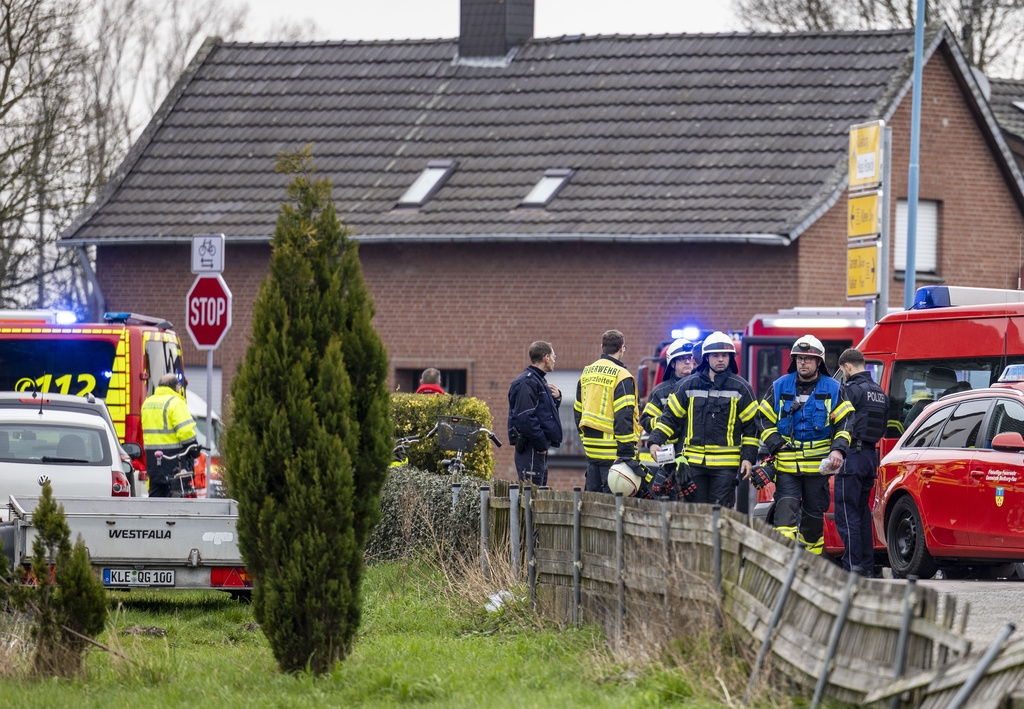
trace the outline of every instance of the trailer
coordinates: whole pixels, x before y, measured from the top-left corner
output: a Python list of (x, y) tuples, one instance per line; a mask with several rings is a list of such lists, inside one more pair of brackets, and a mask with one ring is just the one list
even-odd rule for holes
[[(252, 583), (238, 547), (236, 527), (239, 503), (230, 499), (133, 498), (114, 502), (103, 498), (87, 497), (64, 497), (56, 500), (63, 508), (72, 539), (83, 538), (92, 566), (107, 589), (189, 589), (224, 590), (236, 597), (246, 597), (251, 593)], [(0, 542), (13, 568), (32, 564), (32, 545), (37, 533), (31, 518), (41, 498), (10, 496), (8, 504), (11, 522), (0, 524)]]

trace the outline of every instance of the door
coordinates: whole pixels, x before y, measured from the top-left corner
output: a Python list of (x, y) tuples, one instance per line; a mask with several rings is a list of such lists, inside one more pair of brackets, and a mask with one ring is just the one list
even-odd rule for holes
[(1016, 432), (1024, 434), (1024, 404), (1010, 398), (995, 398), (985, 440), (980, 443), (972, 463), (969, 497), (972, 523), (971, 544), (976, 547), (1019, 548), (1024, 555), (1024, 452), (997, 451), (991, 448), (991, 441), (997, 433)]

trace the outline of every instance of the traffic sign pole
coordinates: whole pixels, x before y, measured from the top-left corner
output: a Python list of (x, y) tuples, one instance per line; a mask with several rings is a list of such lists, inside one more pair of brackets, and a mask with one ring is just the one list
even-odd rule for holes
[(231, 324), (232, 294), (220, 274), (212, 275), (199, 275), (189, 290), (186, 299), (186, 327), (196, 347), (207, 351), (206, 372), (206, 392), (207, 412), (206, 416), (207, 436), (212, 429), (213, 405), (212, 391), (213, 367), (213, 351), (219, 346)]

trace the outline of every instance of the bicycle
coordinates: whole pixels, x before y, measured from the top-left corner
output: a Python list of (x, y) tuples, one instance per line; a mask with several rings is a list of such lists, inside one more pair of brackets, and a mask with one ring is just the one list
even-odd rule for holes
[(399, 467), (408, 464), (408, 450), (410, 445), (421, 440), (418, 436), (407, 436), (395, 440), (395, 444), (393, 448), (393, 460), (388, 467)]
[(175, 498), (194, 499), (198, 497), (193, 485), (194, 471), (192, 466), (194, 458), (203, 450), (209, 451), (209, 449), (201, 447), (196, 442), (173, 455), (169, 455), (160, 450), (154, 451), (158, 467), (165, 460), (175, 461), (185, 457), (185, 461), (174, 471), (173, 480), (178, 483), (178, 489), (175, 489), (173, 483), (170, 497)]
[(464, 454), (472, 452), (480, 433), (484, 433), (499, 449), (503, 445), (491, 430), (481, 427), (476, 420), (458, 416), (439, 416), (437, 423), (427, 437), (436, 433), (438, 440), (438, 447), (443, 451), (455, 451), (455, 457), (441, 460), (440, 464), (447, 469), (447, 473), (453, 475), (460, 475), (465, 471)]

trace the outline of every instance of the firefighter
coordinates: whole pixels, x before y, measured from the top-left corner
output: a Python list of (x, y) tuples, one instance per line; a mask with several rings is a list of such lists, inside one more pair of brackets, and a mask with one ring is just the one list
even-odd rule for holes
[[(672, 342), (665, 350), (666, 363), (661, 382), (651, 391), (646, 404), (640, 415), (640, 424), (645, 433), (650, 434), (657, 419), (666, 408), (668, 398), (679, 382), (691, 373), (694, 367), (693, 343), (683, 338), (679, 338)], [(666, 495), (677, 500), (685, 489), (693, 487), (682, 449), (676, 450), (675, 460), (662, 466), (655, 460), (648, 450), (641, 449), (640, 459), (647, 471), (644, 480), (648, 496), (655, 497)], [(677, 438), (671, 438), (668, 443), (677, 444)], [(664, 467), (663, 472), (657, 469)]]
[(815, 336), (805, 335), (797, 340), (791, 350), (791, 359), (787, 374), (775, 381), (760, 404), (758, 419), (762, 443), (775, 460), (776, 484), (774, 525), (780, 533), (803, 544), (811, 553), (822, 554), (824, 515), (830, 503), (829, 478), (842, 466), (850, 440), (848, 426), (853, 408), (841, 391), (838, 383), (828, 375), (824, 361), (824, 347)]
[(616, 330), (608, 330), (602, 336), (602, 356), (584, 369), (577, 387), (574, 405), (574, 417), (588, 461), (584, 490), (611, 493), (607, 483), (609, 468), (619, 459), (628, 461), (637, 474), (643, 476), (636, 455), (640, 432), (636, 381), (621, 361), (626, 348), (623, 334)]
[(716, 503), (726, 507), (734, 507), (737, 470), (745, 477), (749, 477), (757, 452), (756, 421), (757, 403), (748, 383), (738, 375), (735, 345), (729, 336), (721, 332), (715, 332), (702, 342), (700, 362), (695, 371), (680, 382), (668, 398), (666, 407), (655, 423), (649, 441), (651, 454), (656, 457), (662, 445), (674, 438), (682, 439), (684, 455), (696, 484), (695, 501)]
[(180, 392), (181, 382), (176, 374), (168, 373), (161, 378), (155, 391), (143, 404), (140, 417), (146, 451), (146, 464), (150, 497), (170, 497), (174, 471), (180, 467), (186, 467), (191, 464), (191, 458), (164, 461), (159, 465), (155, 453), (160, 450), (164, 455), (177, 455), (192, 445), (196, 445), (195, 456), (199, 453), (195, 432), (196, 424), (188, 410), (184, 397)]
[(865, 369), (865, 358), (859, 350), (850, 347), (841, 354), (838, 363), (845, 377), (844, 392), (854, 410), (849, 428), (851, 438), (844, 469), (837, 474), (834, 485), (836, 527), (845, 547), (841, 563), (845, 570), (857, 569), (868, 577), (873, 573), (874, 557), (870, 503), (870, 492), (874, 484), (879, 461), (876, 446), (885, 431), (888, 402), (886, 394)]

